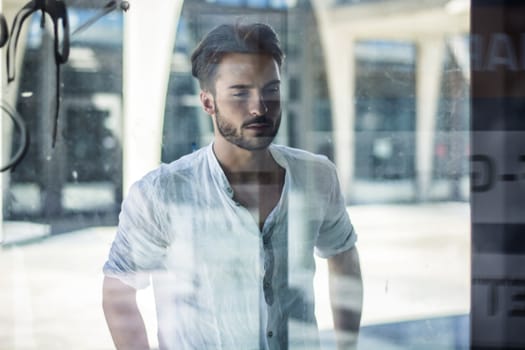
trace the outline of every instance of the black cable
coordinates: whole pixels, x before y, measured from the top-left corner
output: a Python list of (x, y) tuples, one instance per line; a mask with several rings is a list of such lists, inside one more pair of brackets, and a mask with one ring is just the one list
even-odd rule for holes
[(128, 1), (122, 1), (110, 0), (99, 12), (80, 25), (74, 30), (72, 31), (71, 36), (77, 35), (87, 29), (97, 21), (117, 8), (118, 4), (121, 10), (126, 11), (131, 7)]
[(88, 28), (92, 25), (97, 21), (109, 13), (116, 9), (117, 5), (117, 1), (111, 0), (103, 7), (103, 9), (96, 14), (80, 25), (74, 30), (72, 31), (71, 36), (77, 35)]
[(7, 42), (9, 38), (8, 27), (7, 22), (4, 15), (0, 13), (0, 48), (4, 46)]
[(60, 90), (60, 65), (57, 61), (56, 65), (56, 69), (55, 71), (56, 73), (55, 78), (56, 76), (55, 87), (56, 94), (55, 103), (55, 113), (53, 122), (52, 139), (52, 148), (54, 148), (55, 147), (58, 129), (58, 123), (60, 107), (60, 95), (61, 97)]
[(27, 152), (29, 144), (29, 134), (24, 121), (20, 115), (15, 109), (12, 108), (5, 102), (0, 105), (0, 109), (10, 117), (15, 125), (19, 129), (20, 135), (20, 143), (17, 150), (6, 165), (3, 165), (0, 169), (0, 173), (10, 169), (14, 169), (22, 160)]
[[(42, 11), (42, 26), (44, 26), (45, 14), (49, 15), (53, 23), (54, 41), (54, 54), (56, 69), (56, 90), (55, 113), (53, 121), (52, 140), (52, 147), (55, 148), (58, 126), (58, 122), (60, 102), (60, 65), (64, 63), (68, 60), (70, 48), (69, 37), (69, 23), (66, 6), (63, 1), (57, 0), (32, 0), (25, 5), (16, 15), (14, 20), (9, 38), (7, 52), (7, 67), (8, 83), (15, 79), (16, 51), (22, 26), (25, 20), (35, 12)], [(61, 26), (63, 38), (60, 44), (59, 31)]]

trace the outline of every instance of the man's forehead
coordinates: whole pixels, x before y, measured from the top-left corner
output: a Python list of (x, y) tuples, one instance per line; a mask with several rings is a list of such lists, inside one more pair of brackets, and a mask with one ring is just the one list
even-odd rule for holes
[(243, 53), (228, 53), (222, 57), (221, 61), (217, 64), (212, 84), (213, 84), (212, 90), (217, 93), (217, 89), (223, 90), (227, 90), (232, 86), (266, 86), (272, 82), (280, 83), (280, 67), (272, 56), (265, 54)]
[(262, 54), (232, 53), (224, 56), (218, 64), (217, 71), (219, 75), (226, 72), (230, 75), (233, 74), (245, 74), (252, 73), (259, 74), (263, 73), (270, 74), (279, 74), (279, 69), (277, 63), (270, 55)]

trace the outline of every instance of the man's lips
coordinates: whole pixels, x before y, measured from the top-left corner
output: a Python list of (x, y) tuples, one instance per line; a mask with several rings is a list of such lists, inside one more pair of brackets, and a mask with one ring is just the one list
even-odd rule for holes
[(271, 127), (271, 123), (253, 123), (245, 126), (244, 128), (251, 129), (260, 129), (267, 128)]
[(243, 128), (256, 130), (269, 128), (273, 126), (273, 125), (272, 121), (265, 117), (258, 117), (260, 118), (255, 118), (247, 122), (243, 127)]

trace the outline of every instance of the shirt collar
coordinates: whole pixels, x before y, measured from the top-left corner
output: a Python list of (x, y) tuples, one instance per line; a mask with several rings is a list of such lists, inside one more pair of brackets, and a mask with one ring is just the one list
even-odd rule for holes
[[(210, 169), (212, 176), (220, 187), (227, 193), (230, 198), (233, 198), (234, 192), (228, 181), (228, 180), (222, 168), (219, 163), (215, 154), (213, 150), (213, 141), (207, 147), (206, 152)], [(284, 168), (287, 169), (287, 163), (285, 158), (281, 152), (278, 145), (271, 144), (268, 148), (272, 156), (277, 163)]]
[(207, 152), (207, 157), (212, 177), (222, 189), (227, 193), (230, 198), (233, 198), (233, 190), (230, 185), (227, 178), (216, 157), (213, 150), (213, 141), (207, 147), (206, 154)]

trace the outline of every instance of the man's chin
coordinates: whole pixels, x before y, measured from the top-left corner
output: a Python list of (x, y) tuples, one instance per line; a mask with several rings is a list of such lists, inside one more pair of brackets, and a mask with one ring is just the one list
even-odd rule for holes
[(251, 151), (258, 151), (263, 150), (268, 148), (273, 141), (274, 140), (274, 136), (262, 136), (258, 137), (254, 138), (256, 139), (248, 140), (242, 140), (234, 143), (240, 148)]

